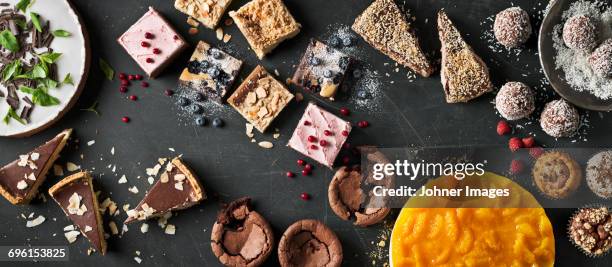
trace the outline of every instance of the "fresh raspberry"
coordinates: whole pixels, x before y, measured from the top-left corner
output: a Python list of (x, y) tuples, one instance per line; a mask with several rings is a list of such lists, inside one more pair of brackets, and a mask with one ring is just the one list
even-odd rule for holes
[(529, 154), (535, 159), (539, 158), (544, 152), (544, 149), (540, 147), (534, 147), (529, 149)]
[(520, 174), (524, 169), (524, 165), (522, 161), (517, 159), (513, 159), (515, 160), (512, 160), (510, 166), (510, 170), (511, 174)]
[(535, 145), (535, 141), (534, 137), (530, 136), (530, 137), (523, 138), (522, 141), (525, 148), (531, 148)]
[(509, 124), (505, 121), (504, 120), (500, 120), (497, 125), (497, 131), (498, 135), (502, 136), (507, 134), (511, 132), (511, 128)]
[(515, 152), (519, 150), (519, 149), (524, 147), (524, 145), (521, 139), (516, 137), (514, 137), (509, 140), (509, 149), (513, 152)]

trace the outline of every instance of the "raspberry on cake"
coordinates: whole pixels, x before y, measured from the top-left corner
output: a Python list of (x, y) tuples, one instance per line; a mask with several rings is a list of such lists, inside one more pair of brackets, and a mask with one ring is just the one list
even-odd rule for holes
[(175, 0), (174, 7), (178, 10), (186, 14), (195, 19), (201, 23), (207, 28), (214, 29), (225, 12), (228, 6), (231, 4), (232, 0)]
[(151, 7), (149, 7), (149, 11), (145, 14), (122, 35), (118, 38), (118, 42), (147, 74), (152, 78), (156, 77), (163, 69), (187, 47), (186, 42), (165, 19), (161, 14)]
[(352, 127), (350, 123), (345, 121), (331, 113), (322, 109), (313, 103), (309, 103), (292, 136), (289, 141), (288, 146), (301, 153), (326, 166), (331, 169), (335, 160), (343, 145), (347, 139)]
[(207, 42), (200, 41), (191, 57), (189, 62), (179, 77), (179, 87), (190, 89), (203, 94), (209, 99), (221, 103), (230, 88), (234, 82), (239, 72), (242, 65), (242, 61), (235, 58), (224, 52), (219, 49), (211, 47)]
[(228, 103), (233, 107), (248, 121), (258, 130), (263, 133), (268, 128), (271, 123), (289, 103), (294, 97), (282, 83), (278, 81), (261, 66), (257, 66), (252, 72), (228, 99)]
[(270, 52), (283, 41), (293, 37), (299, 33), (301, 26), (293, 17), (287, 8), (281, 0), (253, 0), (246, 4), (236, 11), (229, 12), (229, 14), (245, 37), (259, 59), (261, 59)]
[(309, 44), (299, 64), (293, 77), (292, 82), (314, 93), (319, 93), (320, 96), (333, 100), (336, 93), (346, 76), (348, 69), (354, 60), (340, 51), (316, 40), (312, 39)]

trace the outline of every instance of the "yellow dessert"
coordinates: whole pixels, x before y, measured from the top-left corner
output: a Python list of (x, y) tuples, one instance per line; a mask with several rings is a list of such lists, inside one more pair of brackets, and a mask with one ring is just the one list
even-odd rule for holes
[[(420, 203), (418, 208), (414, 208), (414, 203), (409, 200), (396, 221), (391, 238), (391, 259), (393, 267), (414, 266), (553, 266), (555, 254), (555, 244), (552, 226), (542, 207), (518, 208), (425, 208)], [(488, 173), (486, 177), (489, 183), (496, 184), (500, 183), (505, 184), (509, 182), (517, 186), (507, 178)], [(523, 189), (522, 195), (528, 199), (533, 199), (528, 192)]]

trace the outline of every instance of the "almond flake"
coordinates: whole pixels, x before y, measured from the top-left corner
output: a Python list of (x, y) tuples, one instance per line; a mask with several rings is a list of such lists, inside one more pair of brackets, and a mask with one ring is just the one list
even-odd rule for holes
[(246, 134), (249, 138), (253, 138), (254, 136), (253, 132), (254, 126), (253, 124), (247, 123), (246, 124)]
[(273, 138), (276, 139), (278, 139), (280, 137), (280, 133), (275, 133), (274, 135), (273, 133)]
[(72, 172), (80, 169), (81, 167), (71, 162), (67, 162), (66, 165), (66, 169), (70, 172)]
[(229, 42), (232, 36), (229, 34), (224, 34), (223, 38), (223, 42), (225, 43)]
[(134, 259), (139, 265), (142, 261), (143, 260), (139, 257), (134, 257)]
[(175, 182), (175, 186), (174, 184), (175, 189), (182, 191), (183, 189), (183, 182), (177, 182), (176, 184)]
[(269, 149), (273, 148), (273, 144), (271, 142), (267, 141), (261, 141), (263, 142), (259, 142), (258, 145), (263, 148)]
[(90, 140), (92, 141), (88, 141), (87, 144), (89, 146), (91, 146), (95, 144), (95, 140)]
[(148, 182), (149, 184), (153, 184), (154, 182), (154, 178), (152, 177), (148, 177)]
[(30, 159), (34, 161), (38, 160), (40, 158), (40, 154), (36, 152), (35, 152), (30, 155)]
[(41, 215), (38, 216), (38, 217), (32, 220), (27, 221), (26, 223), (26, 227), (35, 227), (41, 224), (45, 221), (45, 217)]
[(149, 225), (146, 223), (144, 223), (142, 224), (140, 229), (142, 233), (147, 233), (148, 231)]
[(115, 154), (115, 150), (114, 145), (111, 149), (110, 153), (112, 154), (110, 155), (114, 155)]
[(84, 231), (86, 233), (92, 230), (92, 227), (88, 225), (86, 225)]
[(57, 164), (54, 164), (53, 167), (53, 171), (55, 176), (63, 176), (64, 174), (62, 166)]
[(176, 231), (176, 229), (175, 225), (171, 224), (167, 224), (164, 231), (165, 233), (170, 235), (174, 235)]
[(122, 175), (118, 181), (119, 184), (123, 184), (127, 183), (127, 179), (125, 175)]
[(28, 161), (29, 155), (19, 155), (20, 160), (18, 161), (17, 165), (21, 167), (24, 167), (28, 165)]
[(33, 172), (31, 173), (27, 176), (27, 179), (34, 181), (36, 180), (36, 177), (34, 173)]
[(71, 231), (75, 230), (75, 229), (74, 225), (69, 225), (65, 227), (62, 229), (65, 231)]
[(223, 30), (222, 28), (217, 28), (216, 31), (216, 37), (218, 40), (222, 40), (224, 35)]
[(74, 230), (64, 233), (65, 237), (68, 241), (70, 243), (71, 243), (75, 242), (77, 238), (80, 234), (80, 232), (75, 230)]
[(174, 180), (177, 181), (182, 181), (186, 179), (186, 178), (185, 174), (180, 173), (175, 175), (174, 176)]
[(22, 190), (26, 189), (28, 186), (27, 182), (24, 180), (20, 180), (17, 184), (17, 189)]
[(129, 191), (134, 194), (138, 194), (139, 192), (138, 188), (135, 186), (128, 188), (128, 192)]

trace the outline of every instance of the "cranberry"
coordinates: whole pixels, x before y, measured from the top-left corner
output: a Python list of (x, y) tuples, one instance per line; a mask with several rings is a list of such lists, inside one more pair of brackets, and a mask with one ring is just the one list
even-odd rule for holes
[(174, 35), (173, 38), (174, 40), (178, 40), (180, 38), (176, 35)]
[(348, 156), (344, 156), (342, 159), (343, 164), (348, 165), (350, 162), (350, 157)]
[(151, 33), (150, 32), (146, 32), (144, 36), (146, 39), (153, 39), (154, 37), (155, 36)]
[(289, 171), (289, 172), (286, 173), (286, 176), (290, 178), (296, 177), (295, 176), (295, 174), (294, 173)]
[(154, 63), (154, 60), (151, 58), (146, 58), (145, 62), (146, 61), (148, 63)]
[(304, 125), (307, 126), (311, 125), (310, 121), (304, 121)]
[(340, 133), (344, 136), (348, 136), (349, 134), (349, 132), (345, 130), (344, 130)]
[(309, 142), (316, 142), (317, 140), (317, 138), (316, 137), (311, 135), (312, 136), (308, 136), (307, 139)]
[(122, 122), (126, 123), (130, 122), (130, 118), (126, 116), (125, 116), (121, 118)]
[(357, 127), (364, 128), (365, 128), (369, 126), (369, 123), (366, 121), (359, 121), (357, 125), (359, 126)]
[(318, 148), (318, 146), (313, 144), (312, 146), (311, 144), (310, 148), (313, 150), (317, 150)]
[(120, 83), (122, 86), (129, 86), (129, 84), (130, 84), (128, 80), (121, 80)]
[(319, 143), (321, 147), (327, 146), (328, 144), (329, 143), (325, 140), (320, 140), (320, 142)]
[(136, 95), (132, 95), (128, 97), (130, 98), (129, 99), (133, 101), (136, 101), (138, 99)]
[(152, 50), (153, 54), (160, 54), (161, 52), (161, 50), (157, 48), (155, 48)]
[(297, 162), (298, 165), (303, 166), (305, 163), (305, 161), (301, 159), (298, 159)]
[(120, 73), (119, 76), (120, 81), (121, 80), (125, 80), (126, 78), (126, 74), (124, 73)]
[(128, 91), (127, 87), (123, 86), (122, 85), (119, 89), (120, 92), (122, 93), (126, 93)]
[(128, 76), (128, 80), (134, 80), (135, 78), (135, 76), (131, 74), (129, 75)]
[(145, 88), (148, 87), (149, 87), (149, 83), (144, 81), (142, 83), (141, 81), (141, 86)]
[(168, 96), (172, 96), (174, 93), (174, 91), (169, 89), (165, 90), (165, 95)]
[(311, 164), (307, 164), (304, 166), (304, 170), (309, 171), (307, 172), (311, 172), (313, 168)]
[(327, 136), (331, 136), (334, 134), (332, 132), (328, 130), (324, 130), (323, 134)]
[(144, 41), (142, 41), (141, 44), (141, 46), (146, 48), (151, 46), (150, 45), (148, 42)]
[(308, 200), (310, 199), (310, 195), (307, 193), (301, 193), (300, 196), (301, 199), (304, 200)]
[(143, 78), (143, 76), (139, 74), (135, 74), (134, 77), (136, 80), (142, 80)]
[(311, 171), (305, 169), (301, 171), (301, 172), (303, 176), (307, 176), (311, 174)]
[(343, 107), (343, 108), (340, 109), (340, 113), (345, 116), (351, 115), (350, 114), (350, 112), (348, 108)]

